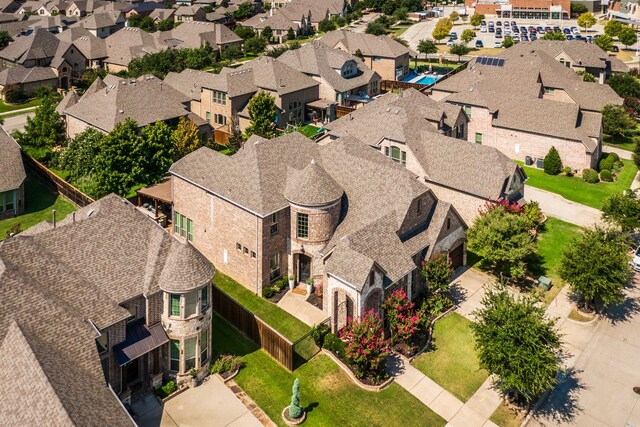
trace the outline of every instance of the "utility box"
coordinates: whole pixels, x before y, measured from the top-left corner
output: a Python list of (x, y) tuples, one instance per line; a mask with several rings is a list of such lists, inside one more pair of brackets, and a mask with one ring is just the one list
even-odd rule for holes
[(533, 163), (532, 157), (530, 156), (525, 156), (525, 165), (527, 166), (531, 166)]
[(536, 167), (540, 169), (544, 169), (544, 159), (537, 159), (536, 163)]

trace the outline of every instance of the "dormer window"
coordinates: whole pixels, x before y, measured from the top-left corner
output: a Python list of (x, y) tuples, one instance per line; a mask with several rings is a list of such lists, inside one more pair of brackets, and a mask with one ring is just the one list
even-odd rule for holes
[(348, 62), (343, 65), (342, 72), (343, 76), (346, 77), (353, 75), (355, 72), (355, 64), (352, 62)]

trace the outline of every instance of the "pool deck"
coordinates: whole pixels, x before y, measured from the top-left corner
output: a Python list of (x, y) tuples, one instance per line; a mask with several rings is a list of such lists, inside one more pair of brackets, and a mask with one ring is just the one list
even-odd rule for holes
[(420, 83), (423, 84), (432, 84), (436, 82), (443, 76), (436, 74), (420, 74), (413, 77), (408, 80), (403, 80), (404, 82), (413, 83), (417, 83), (421, 80), (426, 77), (434, 77), (437, 79), (431, 83)]

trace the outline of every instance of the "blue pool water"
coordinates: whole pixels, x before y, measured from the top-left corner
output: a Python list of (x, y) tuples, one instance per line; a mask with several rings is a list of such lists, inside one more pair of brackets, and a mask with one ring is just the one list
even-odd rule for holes
[(421, 76), (417, 74), (412, 70), (408, 76), (401, 81), (408, 82), (426, 85), (430, 85), (435, 83), (442, 76), (436, 75), (427, 75)]

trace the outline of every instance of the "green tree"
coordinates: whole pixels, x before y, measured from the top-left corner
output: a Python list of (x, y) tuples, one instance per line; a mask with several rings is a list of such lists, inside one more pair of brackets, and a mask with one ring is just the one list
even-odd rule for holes
[[(611, 51), (612, 47), (613, 49), (614, 42), (611, 36), (610, 36), (606, 34), (605, 34), (597, 36), (594, 40), (594, 43), (604, 51), (606, 52)], [(617, 21), (613, 21), (611, 22), (615, 22)]]
[(580, 16), (580, 15), (588, 12), (588, 8), (584, 5), (585, 4), (572, 2), (570, 7), (570, 11), (573, 16)]
[(364, 33), (368, 34), (377, 35), (377, 36), (386, 34), (386, 28), (380, 23), (376, 20), (368, 23)]
[(396, 21), (403, 22), (407, 21), (408, 19), (408, 13), (409, 13), (408, 9), (404, 7), (399, 7), (401, 8), (396, 9), (394, 13), (393, 12), (393, 17)]
[(439, 291), (443, 292), (447, 290), (449, 286), (453, 272), (452, 264), (451, 261), (447, 255), (443, 253), (439, 253), (434, 255), (423, 263), (422, 270), (422, 274), (426, 280), (429, 288), (429, 292), (434, 292)]
[(237, 115), (231, 119), (230, 126), (231, 132), (229, 136), (228, 143), (228, 147), (232, 154), (236, 152), (241, 148), (244, 143), (244, 138), (240, 130), (240, 125), (239, 127)]
[(233, 46), (229, 46), (223, 50), (221, 56), (222, 60), (233, 61), (242, 57), (242, 51), (237, 47)]
[(508, 48), (513, 46), (514, 44), (513, 38), (509, 36), (505, 37), (502, 43), (502, 47), (504, 48)]
[(596, 82), (596, 79), (594, 75), (585, 71), (577, 71), (576, 74), (583, 77), (583, 81), (586, 82)]
[(618, 135), (623, 136), (630, 130), (635, 129), (636, 125), (635, 121), (624, 107), (619, 105), (609, 104), (602, 109), (602, 114), (604, 133), (611, 135)]
[(640, 228), (640, 200), (636, 191), (632, 190), (628, 190), (623, 193), (612, 195), (604, 201), (602, 209), (602, 218), (609, 223), (619, 226), (623, 232), (632, 232), (636, 229)]
[(622, 44), (623, 43), (626, 47), (627, 47), (637, 42), (637, 36), (636, 32), (633, 28), (629, 27), (624, 27), (619, 31), (618, 38)]
[(158, 22), (157, 26), (157, 30), (160, 31), (168, 31), (173, 29), (174, 27), (174, 23), (173, 19), (169, 18), (168, 18)]
[(33, 117), (28, 117), (23, 131), (18, 131), (14, 133), (14, 137), (19, 144), (24, 147), (31, 147), (39, 149), (43, 154), (39, 160), (45, 160), (50, 154), (52, 148), (65, 145), (66, 141), (65, 125), (55, 108), (56, 106), (52, 98), (47, 96), (42, 99), (41, 105), (37, 108)]
[(288, 31), (287, 32), (287, 40), (294, 40), (296, 37), (296, 35), (292, 27), (289, 27)]
[(256, 9), (254, 5), (251, 1), (247, 1), (240, 4), (234, 14), (236, 19), (243, 20), (251, 17), (256, 14)]
[(480, 14), (474, 13), (471, 17), (469, 23), (475, 28), (476, 28), (481, 25), (481, 23), (485, 18), (486, 17), (482, 14)]
[(245, 40), (244, 44), (244, 48), (245, 52), (249, 53), (258, 54), (263, 53), (267, 45), (267, 41), (265, 38), (257, 36), (259, 37), (253, 37)]
[(503, 277), (518, 280), (526, 274), (527, 259), (535, 253), (535, 246), (529, 233), (530, 228), (526, 216), (521, 213), (514, 213), (509, 205), (488, 203), (474, 223), (467, 231), (468, 248), (482, 258), (482, 266), (493, 271)]
[(559, 31), (548, 31), (550, 32), (545, 32), (545, 34), (540, 39), (547, 40), (565, 41), (565, 34)]
[(609, 20), (606, 24), (604, 28), (604, 33), (608, 36), (612, 38), (617, 37), (620, 31), (623, 27), (623, 25), (620, 21), (614, 20)]
[(265, 26), (261, 33), (261, 36), (267, 40), (269, 42), (270, 42), (273, 36), (273, 31), (270, 26)]
[(156, 30), (155, 24), (153, 20), (150, 16), (146, 16), (141, 19), (141, 20), (139, 24), (139, 28), (146, 32), (155, 32)]
[(597, 21), (593, 14), (588, 12), (585, 12), (580, 15), (577, 20), (577, 24), (585, 30), (585, 32), (594, 25), (595, 25)]
[(457, 44), (454, 44), (450, 49), (450, 53), (453, 55), (457, 55), (458, 57), (458, 62), (460, 62), (461, 58), (461, 56), (466, 55), (470, 52), (470, 48), (467, 46), (461, 43)]
[(185, 117), (181, 117), (175, 129), (172, 133), (171, 138), (173, 146), (173, 152), (175, 155), (175, 161), (198, 149), (201, 145), (198, 128), (195, 123)]
[(616, 73), (609, 77), (606, 82), (620, 97), (627, 98), (640, 98), (640, 81), (634, 76), (628, 73)]
[(246, 130), (246, 134), (249, 135), (255, 134), (264, 138), (273, 138), (275, 135), (275, 118), (276, 114), (275, 99), (267, 92), (261, 91), (251, 98), (248, 106), (250, 123), (249, 127)]
[(557, 175), (563, 170), (563, 165), (559, 154), (556, 148), (552, 146), (544, 158), (544, 173), (551, 175)]
[(93, 174), (95, 160), (102, 140), (106, 135), (93, 128), (87, 128), (86, 130), (76, 135), (60, 153), (59, 162), (60, 168), (68, 172), (70, 181), (77, 180), (84, 176), (88, 176)]
[(136, 177), (138, 183), (150, 184), (159, 181), (167, 172), (174, 160), (175, 156), (172, 140), (172, 130), (164, 121), (159, 121), (155, 123), (147, 126), (142, 129), (142, 139), (137, 151), (137, 157), (139, 161), (140, 175)]
[(572, 291), (581, 296), (585, 308), (594, 307), (597, 302), (605, 306), (622, 301), (624, 297), (623, 289), (628, 282), (631, 274), (628, 253), (628, 239), (622, 234), (613, 230), (597, 227), (587, 230), (570, 244), (565, 247), (559, 272), (561, 278), (569, 284)]
[(300, 387), (300, 383), (298, 377), (294, 381), (292, 389), (292, 394), (291, 403), (288, 408), (289, 416), (294, 419), (299, 419), (302, 415), (302, 408), (298, 405), (300, 405), (300, 393), (299, 389)]
[(458, 12), (454, 11), (452, 11), (448, 18), (453, 22), (455, 22), (459, 20), (460, 18), (460, 16)]
[(246, 40), (250, 38), (255, 37), (255, 33), (251, 27), (244, 26), (240, 25), (237, 25), (234, 31), (236, 35), (244, 40)]
[(4, 49), (9, 43), (13, 41), (13, 39), (12, 39), (7, 31), (0, 31), (0, 49)]
[(449, 34), (453, 26), (452, 21), (446, 18), (442, 18), (437, 22), (432, 34), (434, 40), (439, 41), (445, 39)]
[(136, 13), (135, 14), (131, 14), (127, 20), (130, 27), (139, 27), (141, 20), (142, 22), (142, 17), (140, 14)]
[(321, 32), (328, 32), (332, 31), (336, 29), (336, 25), (334, 21), (327, 19), (323, 19), (325, 20), (320, 21), (318, 25), (318, 30)]
[(137, 180), (142, 174), (142, 169), (138, 158), (139, 148), (142, 144), (143, 140), (138, 131), (137, 123), (128, 117), (124, 122), (118, 123), (110, 133), (101, 140), (94, 167), (97, 190), (101, 196), (114, 192), (122, 196), (126, 196), (134, 185), (141, 183)]
[(475, 36), (475, 34), (473, 30), (469, 29), (465, 29), (462, 33), (460, 38), (463, 43), (467, 44), (473, 40)]
[(419, 41), (417, 48), (418, 52), (423, 54), (426, 55), (430, 54), (434, 54), (438, 52), (438, 49), (436, 45), (433, 40), (427, 39), (423, 39)]
[(509, 396), (516, 402), (530, 405), (538, 396), (557, 384), (556, 375), (561, 366), (560, 355), (562, 343), (554, 319), (548, 319), (545, 314), (545, 305), (536, 297), (529, 295), (513, 296), (504, 288), (497, 287), (488, 289), (482, 299), (482, 308), (474, 312), (477, 321), (471, 325), (476, 342), (480, 366), (496, 376), (494, 384), (501, 392)]

